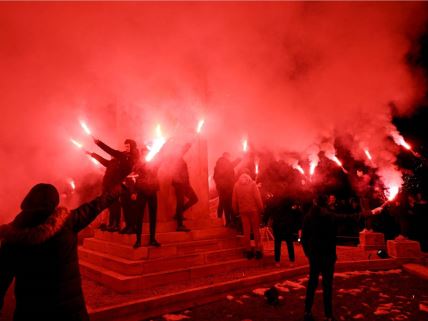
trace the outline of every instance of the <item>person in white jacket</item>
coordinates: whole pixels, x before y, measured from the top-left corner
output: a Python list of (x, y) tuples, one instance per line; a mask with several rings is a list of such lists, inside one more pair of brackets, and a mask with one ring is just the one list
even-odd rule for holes
[[(263, 252), (259, 228), (260, 224), (260, 217), (263, 210), (263, 205), (260, 193), (256, 183), (251, 177), (248, 169), (244, 169), (241, 173), (238, 180), (234, 185), (232, 201), (233, 209), (235, 213), (239, 213), (242, 221), (244, 237), (244, 243), (245, 249), (244, 256), (250, 259), (254, 256), (259, 259), (263, 256)], [(253, 231), (255, 243), (255, 252), (252, 251), (250, 240), (251, 231)]]

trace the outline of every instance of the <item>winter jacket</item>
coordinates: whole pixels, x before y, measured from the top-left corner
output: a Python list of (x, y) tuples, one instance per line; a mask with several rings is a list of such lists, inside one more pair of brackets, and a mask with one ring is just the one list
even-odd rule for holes
[(144, 195), (148, 196), (156, 194), (160, 189), (160, 185), (157, 172), (158, 174), (159, 165), (145, 162), (143, 163), (139, 163), (135, 166), (134, 170), (137, 175), (136, 182), (136, 188), (137, 192), (140, 192)]
[[(0, 226), (0, 311), (3, 304), (3, 299), (8, 288), (15, 277), (15, 287), (16, 307), (13, 320), (43, 320), (54, 321), (89, 320), (82, 291), (78, 259), (78, 243), (77, 238), (78, 232), (92, 222), (101, 211), (108, 207), (115, 201), (115, 196), (103, 195), (85, 204), (74, 210), (70, 211), (63, 208), (57, 208), (50, 212), (45, 209), (23, 210), (12, 223)], [(39, 218), (45, 218), (42, 222), (38, 222)]]
[(232, 163), (227, 157), (221, 156), (217, 161), (214, 170), (213, 178), (216, 184), (217, 190), (222, 189), (228, 189), (232, 190), (235, 182), (235, 175), (234, 168), (237, 162)]
[(232, 201), (233, 210), (237, 213), (255, 213), (253, 212), (261, 213), (263, 209), (263, 205), (260, 193), (258, 188), (255, 182), (249, 175), (244, 173), (245, 174), (241, 174), (238, 180), (234, 185)]

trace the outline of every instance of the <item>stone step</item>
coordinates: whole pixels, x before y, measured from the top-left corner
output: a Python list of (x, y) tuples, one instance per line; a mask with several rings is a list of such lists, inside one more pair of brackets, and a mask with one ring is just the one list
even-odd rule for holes
[[(191, 229), (198, 229), (210, 227), (223, 227), (223, 222), (219, 219), (213, 219), (209, 217), (203, 219), (191, 220), (185, 220), (184, 222), (187, 227)], [(158, 233), (163, 232), (172, 232), (176, 230), (177, 225), (176, 221), (172, 220), (172, 221), (157, 222), (156, 229)], [(145, 214), (143, 225), (143, 233), (149, 233), (149, 222), (147, 216)]]
[(233, 248), (207, 252), (202, 252), (177, 256), (173, 256), (156, 259), (146, 260), (130, 260), (115, 256), (106, 254), (80, 247), (79, 250), (79, 259), (82, 259), (86, 262), (106, 268), (118, 273), (129, 276), (134, 275), (140, 275), (165, 271), (181, 269), (191, 266), (197, 266), (219, 262), (234, 259), (241, 258), (243, 248)]
[[(220, 238), (229, 237), (236, 235), (235, 231), (222, 227), (212, 227), (214, 228), (194, 229), (189, 232), (179, 232), (175, 231), (169, 232), (156, 232), (156, 239), (162, 244), (182, 242), (190, 241), (195, 240), (200, 240)], [(96, 230), (94, 236), (95, 238), (106, 241), (124, 244), (132, 246), (135, 242), (135, 235), (115, 233), (98, 230)], [(143, 234), (142, 239), (143, 243), (147, 243), (149, 240), (149, 234)]]
[(251, 260), (241, 259), (231, 260), (198, 266), (189, 266), (185, 268), (154, 273), (136, 276), (127, 276), (86, 261), (82, 259), (80, 261), (80, 270), (83, 276), (91, 279), (117, 291), (122, 293), (141, 290), (158, 286), (164, 285), (190, 282), (192, 280), (222, 273), (229, 273), (242, 268), (261, 265), (263, 260)]
[[(237, 247), (241, 246), (241, 238), (239, 237), (234, 236), (225, 238), (202, 240), (174, 243), (168, 243), (164, 244), (160, 247), (155, 247), (143, 246), (137, 249), (133, 249), (131, 245), (127, 244), (106, 241), (95, 238), (88, 238), (84, 240), (83, 248), (90, 250), (99, 252), (104, 254), (116, 256), (124, 259), (131, 260), (151, 259), (165, 257), (197, 253), (203, 251), (211, 251)], [(147, 240), (143, 240), (143, 244), (147, 244)]]

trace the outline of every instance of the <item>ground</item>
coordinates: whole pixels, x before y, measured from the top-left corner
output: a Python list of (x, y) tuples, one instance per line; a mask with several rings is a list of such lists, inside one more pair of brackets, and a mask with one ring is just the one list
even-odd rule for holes
[[(334, 283), (334, 306), (336, 318), (341, 321), (352, 320), (401, 321), (428, 321), (428, 314), (426, 310), (428, 305), (428, 282), (401, 270), (389, 270), (374, 272), (365, 271), (357, 272), (336, 273)], [(222, 300), (184, 311), (149, 319), (154, 321), (169, 320), (181, 320), (216, 321), (220, 320), (235, 321), (249, 321), (280, 320), (293, 321), (302, 320), (306, 283), (308, 278), (304, 277), (299, 279), (285, 280), (275, 285), (279, 291), (280, 298), (278, 306), (269, 305), (263, 295), (264, 291), (274, 284), (266, 284), (262, 287), (245, 292), (229, 294)], [(323, 320), (322, 293), (319, 285), (313, 311), (318, 320)]]

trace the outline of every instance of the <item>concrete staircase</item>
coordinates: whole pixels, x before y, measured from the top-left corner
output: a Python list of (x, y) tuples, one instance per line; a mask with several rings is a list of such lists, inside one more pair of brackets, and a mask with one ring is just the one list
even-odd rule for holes
[(229, 272), (259, 263), (242, 259), (242, 252), (241, 239), (237, 237), (235, 231), (224, 228), (219, 220), (206, 219), (195, 221), (186, 221), (186, 225), (190, 228), (191, 232), (175, 232), (175, 222), (159, 223), (157, 229), (157, 240), (162, 244), (161, 248), (145, 246), (149, 241), (148, 224), (144, 224), (143, 231), (142, 247), (137, 249), (131, 248), (135, 241), (135, 235), (124, 235), (96, 230), (93, 238), (86, 238), (79, 250), (80, 268), (82, 275), (102, 284), (118, 292), (124, 293), (134, 291), (142, 290), (153, 287), (186, 282), (196, 279)]

